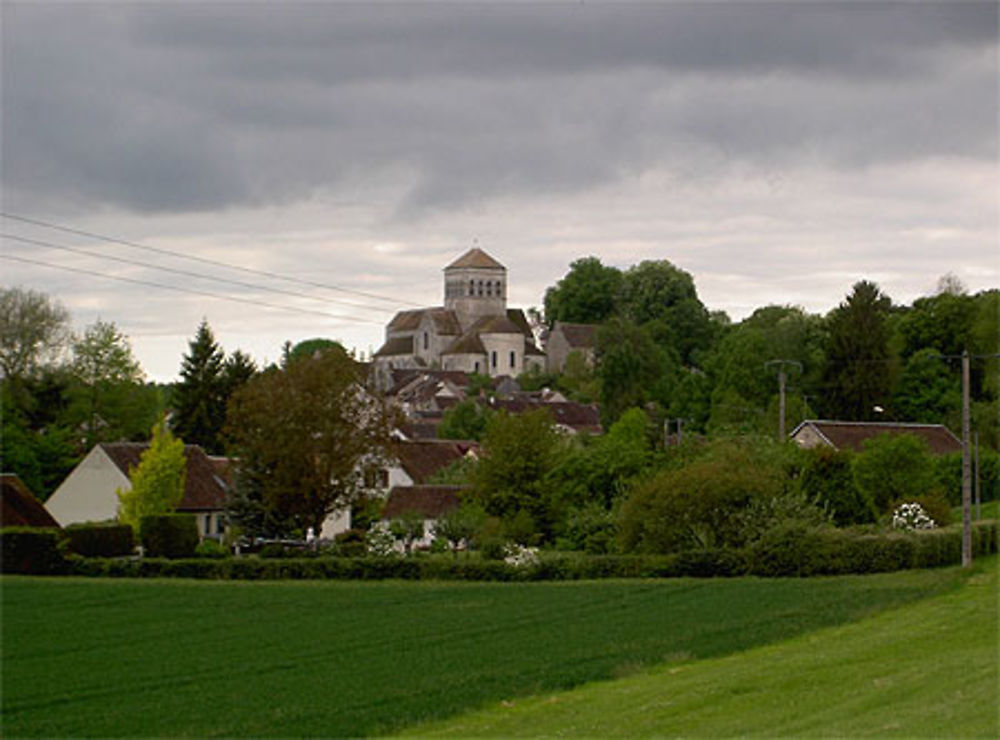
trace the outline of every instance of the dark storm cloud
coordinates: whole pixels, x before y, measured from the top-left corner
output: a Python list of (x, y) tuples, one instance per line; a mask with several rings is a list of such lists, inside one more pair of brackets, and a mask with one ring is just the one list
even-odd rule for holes
[(324, 188), (349, 192), (367, 179), (387, 176), (410, 184), (401, 211), (408, 214), (500, 195), (528, 196), (575, 191), (661, 167), (684, 177), (705, 177), (743, 162), (766, 169), (815, 163), (851, 167), (887, 160), (945, 156), (996, 157), (996, 4), (818, 4), (476, 5), (206, 4), (165, 5), (9, 5), (3, 29), (3, 178), (8, 203), (26, 208), (105, 205), (143, 212), (180, 212), (295, 201)]

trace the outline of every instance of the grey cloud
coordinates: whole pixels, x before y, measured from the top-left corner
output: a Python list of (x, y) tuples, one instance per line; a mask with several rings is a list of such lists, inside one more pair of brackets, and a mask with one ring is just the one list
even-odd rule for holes
[(571, 192), (657, 167), (704, 178), (735, 164), (863, 166), (886, 159), (949, 155), (996, 158), (996, 4), (690, 4), (595, 6), (261, 4), (250, 3), (113, 6), (11, 6), (4, 24), (3, 179), (9, 202), (63, 201), (82, 207), (107, 205), (143, 212), (176, 212), (295, 201), (323, 189), (349, 192), (365, 179), (388, 171), (409, 173), (412, 187), (396, 214), (407, 218), (436, 207), (455, 207), (496, 196)]

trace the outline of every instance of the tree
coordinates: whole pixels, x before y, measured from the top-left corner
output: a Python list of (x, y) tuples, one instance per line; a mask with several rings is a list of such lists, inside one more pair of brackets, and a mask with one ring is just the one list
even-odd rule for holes
[(181, 382), (175, 386), (173, 395), (174, 415), (173, 425), (176, 433), (190, 444), (200, 445), (211, 454), (219, 454), (222, 450), (221, 430), (225, 422), (226, 410), (224, 367), (224, 354), (216, 341), (207, 321), (203, 320), (198, 329), (195, 337), (189, 344), (189, 353), (182, 359)]
[(389, 531), (393, 538), (402, 543), (406, 556), (411, 553), (414, 542), (423, 538), (425, 534), (425, 521), (423, 515), (413, 510), (407, 510), (389, 522)]
[(73, 343), (72, 370), (76, 380), (83, 386), (86, 432), (84, 446), (89, 447), (101, 439), (119, 430), (122, 425), (112, 422), (108, 411), (114, 407), (128, 406), (128, 400), (139, 387), (143, 379), (141, 368), (133, 355), (127, 339), (117, 328), (114, 323), (99, 320), (86, 328), (83, 335)]
[(826, 412), (830, 418), (849, 420), (870, 420), (876, 415), (875, 406), (887, 405), (892, 384), (886, 319), (892, 303), (873, 282), (862, 281), (855, 284), (851, 294), (828, 316), (829, 340), (824, 378)]
[(852, 472), (852, 452), (840, 451), (824, 446), (805, 451), (806, 461), (798, 481), (799, 490), (809, 499), (827, 508), (838, 526), (869, 523), (875, 521), (877, 514), (873, 500), (857, 489)]
[(600, 390), (602, 422), (610, 426), (627, 408), (640, 407), (655, 401), (665, 408), (670, 402), (673, 388), (678, 376), (679, 369), (676, 356), (655, 343), (647, 330), (623, 319), (615, 318), (606, 323), (598, 333), (595, 350), (596, 369), (601, 385)]
[(457, 558), (457, 553), (463, 542), (468, 544), (479, 530), (486, 518), (486, 513), (479, 505), (469, 502), (463, 502), (460, 506), (438, 519), (434, 526), (434, 535), (447, 541), (453, 554)]
[(17, 381), (35, 374), (49, 363), (56, 359), (70, 337), (68, 312), (62, 305), (40, 292), (16, 288), (0, 288), (0, 370), (7, 381)]
[(545, 319), (550, 327), (557, 321), (576, 323), (601, 323), (614, 314), (621, 282), (621, 272), (616, 268), (603, 265), (597, 257), (586, 257), (573, 262), (568, 273), (554, 286), (547, 288), (544, 300)]
[(546, 480), (550, 470), (557, 466), (562, 444), (548, 411), (541, 409), (513, 416), (502, 411), (491, 419), (482, 443), (480, 459), (473, 476), (473, 495), (484, 507), (487, 513), (510, 522), (522, 512), (529, 517), (535, 531), (545, 536), (551, 536), (553, 526), (559, 515)]
[(164, 421), (154, 427), (150, 446), (141, 456), (139, 465), (128, 472), (132, 489), (125, 491), (119, 488), (116, 492), (119, 500), (118, 519), (132, 526), (134, 531), (138, 532), (140, 520), (145, 516), (172, 513), (183, 499), (185, 487), (186, 463), (184, 444), (180, 439), (175, 439)]
[(961, 398), (961, 376), (940, 359), (939, 352), (933, 348), (916, 351), (907, 361), (893, 395), (892, 408), (899, 419), (904, 421), (934, 423), (960, 422)]
[(905, 434), (893, 435), (883, 434), (865, 441), (862, 452), (855, 456), (852, 463), (853, 478), (856, 486), (863, 496), (871, 500), (880, 513), (887, 513), (892, 505), (903, 500), (911, 501), (932, 492), (938, 486), (933, 459), (926, 440), (915, 435)]
[(445, 412), (437, 429), (437, 437), (443, 439), (474, 440), (480, 440), (485, 432), (492, 411), (470, 398), (460, 402)]
[(360, 366), (339, 346), (289, 363), (284, 368), (271, 368), (253, 378), (231, 398), (227, 422), (230, 455), (238, 459), (237, 492), (253, 496), (275, 521), (295, 524), (294, 529), (320, 531), (329, 512), (351, 505), (362, 489), (362, 463), (385, 454), (392, 418), (384, 405), (364, 389)]

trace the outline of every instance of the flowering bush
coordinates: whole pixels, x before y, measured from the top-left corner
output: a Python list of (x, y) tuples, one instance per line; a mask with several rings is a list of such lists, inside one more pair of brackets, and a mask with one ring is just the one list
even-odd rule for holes
[(895, 509), (892, 516), (892, 528), (906, 531), (923, 530), (932, 529), (936, 527), (934, 520), (929, 517), (919, 503), (914, 502), (902, 504)]
[(366, 544), (368, 553), (373, 556), (380, 557), (385, 557), (392, 556), (397, 554), (396, 541), (386, 522), (378, 522), (371, 527), (366, 536)]
[(526, 547), (515, 543), (510, 543), (504, 546), (504, 562), (515, 567), (526, 567), (538, 564), (538, 552), (537, 548)]

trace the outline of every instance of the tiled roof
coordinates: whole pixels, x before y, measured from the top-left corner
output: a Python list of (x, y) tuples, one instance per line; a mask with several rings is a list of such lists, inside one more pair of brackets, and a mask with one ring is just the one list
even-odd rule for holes
[(449, 440), (424, 440), (401, 441), (393, 443), (391, 451), (407, 474), (416, 484), (424, 484), (436, 473), (463, 458), (470, 450), (476, 448), (474, 443)]
[(389, 331), (412, 331), (416, 330), (428, 309), (416, 309), (414, 310), (407, 310), (398, 312), (389, 323), (388, 327)]
[(832, 446), (837, 449), (849, 449), (862, 452), (864, 442), (881, 434), (889, 434), (893, 435), (908, 434), (914, 435), (926, 440), (933, 454), (943, 454), (962, 451), (961, 441), (952, 432), (942, 425), (933, 424), (867, 422), (853, 422), (822, 420), (805, 420), (791, 433), (793, 438), (804, 426), (809, 425)]
[(436, 331), (439, 335), (454, 336), (461, 334), (461, 327), (457, 316), (453, 310), (443, 309), (431, 309), (430, 315), (434, 323)]
[(467, 268), (496, 269), (505, 269), (503, 265), (498, 262), (481, 249), (474, 247), (445, 268), (445, 270)]
[(382, 515), (383, 519), (393, 519), (410, 512), (415, 512), (429, 519), (436, 519), (458, 508), (461, 494), (465, 489), (461, 486), (435, 486), (419, 485), (417, 486), (396, 486), (391, 489)]
[(478, 334), (471, 329), (466, 334), (458, 338), (443, 351), (441, 355), (467, 354), (481, 355), (487, 352)]
[(522, 333), (529, 337), (533, 338), (533, 334), (528, 320), (523, 310), (515, 308), (508, 308), (506, 312), (507, 318), (511, 320), (514, 324), (518, 326)]
[(524, 333), (521, 327), (507, 316), (487, 316), (479, 319), (469, 328), (468, 333), (487, 334), (516, 334), (523, 335)]
[(11, 474), (1, 474), (0, 479), (0, 526), (54, 527), (58, 529), (59, 525), (44, 506), (27, 488), (17, 475)]
[(512, 414), (518, 414), (541, 409), (547, 410), (553, 418), (554, 423), (568, 427), (578, 432), (597, 433), (601, 432), (600, 416), (598, 408), (592, 405), (586, 405), (573, 402), (559, 402), (551, 403), (524, 397), (506, 399), (492, 398), (487, 402), (490, 407), (499, 410), (504, 410)]
[(387, 340), (383, 346), (374, 354), (378, 357), (387, 356), (409, 355), (413, 354), (413, 336), (407, 336), (405, 337), (398, 337)]
[[(223, 465), (218, 458), (210, 458), (200, 447), (193, 445), (185, 445), (185, 454), (187, 465), (184, 496), (177, 508), (178, 511), (220, 510), (225, 508), (226, 493), (228, 485), (226, 476), (220, 474)], [(138, 467), (143, 452), (149, 447), (147, 443), (107, 443), (99, 445), (117, 467), (127, 476), (131, 468)]]
[(594, 346), (598, 327), (597, 325), (589, 324), (581, 324), (561, 322), (557, 322), (553, 331), (559, 331), (561, 330), (569, 346), (580, 348), (590, 348)]

